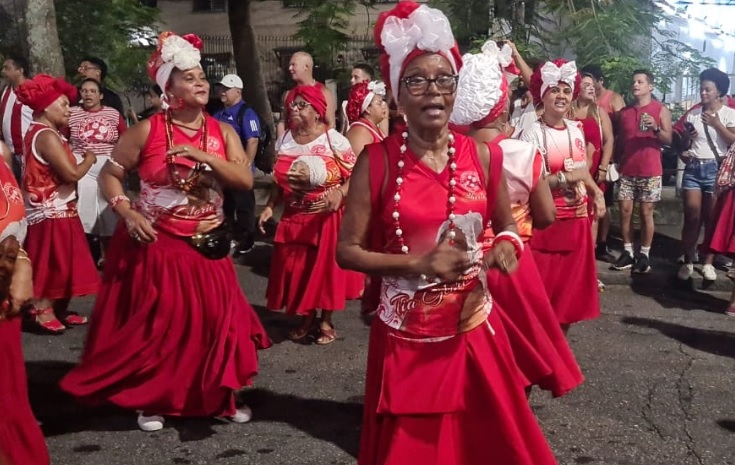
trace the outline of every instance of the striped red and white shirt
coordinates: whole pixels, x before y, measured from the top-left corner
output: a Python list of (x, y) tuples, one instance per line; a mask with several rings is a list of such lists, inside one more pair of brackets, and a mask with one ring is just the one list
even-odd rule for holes
[(72, 107), (69, 121), (70, 141), (73, 153), (78, 160), (82, 159), (85, 151), (90, 150), (98, 157), (109, 157), (119, 138), (127, 128), (125, 121), (120, 113), (112, 107), (103, 106), (99, 111), (88, 111), (81, 107)]
[(30, 107), (21, 104), (17, 99), (16, 94), (11, 86), (6, 86), (0, 98), (0, 114), (2, 118), (2, 130), (0, 133), (0, 137), (9, 147), (12, 153), (18, 157), (22, 157), (23, 153), (23, 140), (33, 117), (33, 113)]

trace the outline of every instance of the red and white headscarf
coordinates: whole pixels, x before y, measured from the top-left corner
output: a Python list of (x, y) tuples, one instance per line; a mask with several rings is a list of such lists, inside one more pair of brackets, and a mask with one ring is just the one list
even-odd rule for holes
[(467, 54), (462, 57), (464, 65), (459, 74), (459, 80), (453, 113), (450, 118), (451, 123), (461, 126), (473, 125), (477, 127), (482, 127), (498, 118), (503, 112), (508, 98), (509, 86), (504, 70), (508, 64), (497, 45), (494, 41), (488, 41), (483, 46), (480, 54)]
[(166, 89), (171, 75), (174, 69), (178, 69), (183, 71), (198, 67), (201, 67), (201, 51), (203, 47), (203, 42), (199, 37), (193, 34), (187, 34), (181, 37), (170, 31), (166, 31), (159, 35), (156, 51), (152, 54), (147, 63), (147, 72), (150, 78), (156, 82), (163, 92), (162, 99), (167, 104)]
[(462, 65), (462, 60), (447, 17), (439, 10), (410, 1), (400, 1), (394, 8), (379, 15), (374, 31), (374, 36), (377, 47), (381, 50), (380, 63), (383, 77), (396, 97), (400, 91), (399, 81), (407, 65), (414, 59), (426, 53), (437, 53), (445, 57), (451, 65), (454, 72), (458, 73)]
[(386, 93), (386, 88), (385, 83), (378, 81), (371, 81), (358, 83), (352, 86), (350, 92), (346, 112), (349, 121), (353, 122), (359, 119), (361, 115), (365, 112), (372, 102), (375, 96), (378, 95), (385, 97)]
[(579, 92), (581, 81), (581, 77), (577, 70), (575, 61), (567, 61), (563, 59), (558, 59), (554, 61), (548, 61), (536, 68), (531, 78), (531, 82), (529, 88), (534, 102), (540, 102), (548, 89), (561, 83), (564, 83), (570, 86), (573, 92), (573, 97), (576, 98)]

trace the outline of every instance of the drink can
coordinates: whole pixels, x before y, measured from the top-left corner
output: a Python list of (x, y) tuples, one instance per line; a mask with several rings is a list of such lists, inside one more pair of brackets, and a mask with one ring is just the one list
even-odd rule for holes
[(640, 131), (647, 131), (648, 129), (647, 125), (645, 123), (644, 119), (649, 116), (648, 113), (643, 113), (642, 112), (641, 117), (639, 124), (639, 127)]

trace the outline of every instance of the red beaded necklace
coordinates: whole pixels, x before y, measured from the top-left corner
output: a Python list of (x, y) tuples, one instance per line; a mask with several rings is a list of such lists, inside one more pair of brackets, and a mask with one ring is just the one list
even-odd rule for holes
[[(197, 185), (204, 168), (202, 164), (198, 163), (194, 166), (189, 174), (185, 179), (180, 176), (176, 162), (177, 154), (167, 154), (174, 145), (173, 140), (173, 124), (171, 110), (166, 112), (165, 123), (165, 129), (167, 142), (166, 153), (167, 151), (166, 160), (170, 179), (173, 185), (186, 192), (190, 192)], [(206, 116), (202, 112), (201, 121), (201, 133), (199, 146), (199, 150), (206, 152), (207, 150), (208, 134)]]
[[(405, 165), (404, 157), (407, 150), (408, 131), (402, 133), (403, 142), (400, 148), (399, 160), (397, 164), (398, 170), (396, 181), (396, 191), (394, 195), (394, 209), (392, 216), (394, 220), (395, 232), (402, 253), (408, 254), (410, 249), (404, 238), (400, 223), (400, 213), (399, 209), (402, 185), (404, 181), (403, 176), (403, 169)], [(447, 207), (447, 216), (449, 223), (449, 245), (453, 247), (456, 234), (456, 230), (454, 209), (456, 202), (455, 191), (455, 187), (457, 183), (454, 177), (457, 165), (454, 160), (455, 152), (454, 143), (455, 137), (451, 132), (448, 137), (448, 151), (449, 185)]]

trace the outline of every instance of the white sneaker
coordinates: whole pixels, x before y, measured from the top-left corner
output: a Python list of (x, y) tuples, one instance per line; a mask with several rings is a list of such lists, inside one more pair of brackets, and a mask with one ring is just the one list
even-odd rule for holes
[(246, 405), (244, 405), (240, 408), (238, 408), (233, 416), (225, 417), (218, 417), (218, 418), (240, 424), (249, 422), (252, 418), (252, 410)]
[(138, 412), (138, 417), (137, 422), (139, 427), (142, 431), (151, 432), (158, 431), (162, 429), (164, 425), (164, 417), (156, 415), (148, 416), (143, 415), (143, 412)]
[(717, 277), (716, 271), (713, 265), (711, 264), (705, 264), (702, 268), (702, 273), (705, 280), (710, 281), (716, 281)]
[(683, 263), (680, 267), (677, 273), (677, 278), (680, 280), (685, 281), (691, 278), (692, 273), (693, 275), (694, 268), (692, 263)]

